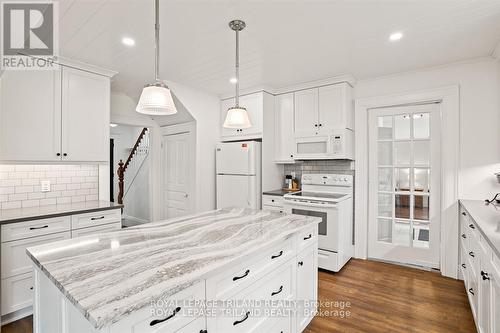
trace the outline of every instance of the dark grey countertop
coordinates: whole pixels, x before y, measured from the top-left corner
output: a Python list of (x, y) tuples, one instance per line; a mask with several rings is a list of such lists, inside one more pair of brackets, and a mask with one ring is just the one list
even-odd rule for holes
[(47, 218), (76, 214), (86, 213), (120, 208), (124, 206), (106, 201), (88, 201), (86, 202), (81, 202), (75, 203), (34, 207), (14, 209), (10, 209), (0, 210), (0, 224), (14, 223), (23, 221)]
[(282, 190), (283, 189), (280, 189), (276, 190), (263, 192), (263, 195), (281, 196), (283, 196), (288, 193), (293, 193), (293, 192)]
[(471, 217), (476, 223), (480, 231), (493, 249), (498, 257), (500, 257), (500, 205), (490, 204), (487, 206), (483, 200), (460, 200), (460, 203), (464, 209), (468, 212)]

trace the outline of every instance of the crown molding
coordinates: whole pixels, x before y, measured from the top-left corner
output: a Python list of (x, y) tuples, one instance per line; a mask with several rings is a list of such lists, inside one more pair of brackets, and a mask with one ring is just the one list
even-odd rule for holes
[(54, 62), (63, 66), (69, 67), (85, 71), (104, 76), (111, 78), (119, 72), (93, 65), (83, 62), (68, 58), (57, 56)]
[(354, 76), (350, 74), (344, 74), (346, 75), (341, 75), (318, 80), (311, 81), (282, 87), (275, 90), (275, 95), (293, 92), (308, 89), (324, 86), (341, 83), (346, 83), (353, 87), (355, 86), (356, 80)]

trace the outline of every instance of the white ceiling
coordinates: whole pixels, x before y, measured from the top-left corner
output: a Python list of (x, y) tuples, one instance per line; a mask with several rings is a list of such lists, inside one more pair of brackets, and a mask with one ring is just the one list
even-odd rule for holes
[[(323, 0), (239, 0), (161, 0), (161, 78), (219, 94), (232, 91), (233, 85), (228, 82), (234, 71), (234, 34), (227, 25), (231, 19), (240, 18), (247, 22), (247, 27), (241, 34), (241, 84), (243, 88), (263, 85), (278, 87), (349, 73), (359, 79), (426, 67), (477, 57), (490, 55), (500, 40), (500, 0)], [(113, 89), (137, 98), (142, 85), (153, 79), (153, 33), (154, 23), (153, 0), (60, 0), (60, 55), (119, 71), (113, 83)], [(396, 43), (388, 42), (389, 33), (402, 30), (404, 38)], [(136, 39), (136, 46), (129, 48), (120, 43), (123, 35)]]

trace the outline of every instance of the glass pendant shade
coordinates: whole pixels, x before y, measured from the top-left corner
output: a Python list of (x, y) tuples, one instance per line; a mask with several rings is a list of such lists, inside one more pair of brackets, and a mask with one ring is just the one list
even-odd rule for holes
[(237, 107), (232, 107), (228, 109), (223, 127), (228, 128), (234, 128), (238, 129), (245, 128), (250, 128), (252, 125), (248, 115), (247, 111), (244, 107), (236, 106)]
[(171, 115), (177, 113), (177, 109), (176, 108), (169, 88), (162, 84), (156, 84), (154, 85), (149, 85), (144, 88), (141, 94), (136, 110), (139, 113), (150, 115)]

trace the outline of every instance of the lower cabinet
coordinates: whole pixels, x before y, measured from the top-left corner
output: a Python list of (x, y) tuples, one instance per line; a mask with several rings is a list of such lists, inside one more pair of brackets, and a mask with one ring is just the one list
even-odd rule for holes
[[(33, 303), (33, 296), (34, 284), (32, 263), (26, 253), (26, 248), (77, 237), (113, 231), (121, 229), (121, 213), (119, 209), (92, 213), (72, 215), (55, 218), (42, 219), (1, 225), (2, 238), (1, 249), (1, 314), (6, 322), (31, 314), (31, 307)], [(85, 224), (77, 224), (86, 219), (96, 221), (97, 225)], [(102, 222), (101, 216), (106, 216), (105, 224), (98, 224)], [(86, 228), (75, 229), (71, 226), (77, 227), (81, 225)]]
[(318, 270), (313, 268), (318, 266), (318, 251), (317, 244), (306, 248), (297, 256), (297, 300), (304, 300), (299, 309), (297, 316), (297, 324), (298, 332), (302, 332), (315, 315), (316, 307), (315, 301), (317, 300), (318, 290)]
[(179, 330), (176, 331), (176, 333), (207, 333), (206, 326), (206, 321), (204, 317), (200, 317)]
[(460, 255), (459, 270), (463, 279), (474, 319), (479, 333), (500, 333), (500, 259), (489, 245), (484, 237), (479, 231), (478, 227), (474, 220), (463, 207), (461, 207), (460, 216)]

